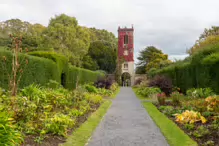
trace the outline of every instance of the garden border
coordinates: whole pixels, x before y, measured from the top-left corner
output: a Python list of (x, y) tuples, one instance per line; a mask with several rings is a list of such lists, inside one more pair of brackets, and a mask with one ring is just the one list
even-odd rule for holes
[(167, 140), (170, 146), (197, 146), (199, 145), (186, 134), (172, 121), (157, 109), (156, 105), (155, 107), (151, 102), (142, 102), (143, 107), (145, 108), (150, 116), (156, 124), (160, 129), (163, 134)]
[(66, 143), (62, 144), (59, 145), (61, 146), (82, 146), (86, 145), (92, 135), (93, 132), (99, 124), (100, 122), (103, 118), (105, 114), (108, 110), (110, 107), (112, 103), (113, 102), (109, 100), (105, 100), (98, 109), (93, 113), (91, 115), (86, 121), (86, 122), (82, 124), (79, 128), (74, 131), (71, 136), (68, 137)]

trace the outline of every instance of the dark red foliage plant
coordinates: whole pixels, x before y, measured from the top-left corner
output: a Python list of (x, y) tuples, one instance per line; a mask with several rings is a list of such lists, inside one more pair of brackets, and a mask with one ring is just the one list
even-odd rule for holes
[(170, 96), (170, 93), (171, 95), (173, 85), (172, 84), (172, 80), (169, 78), (165, 76), (157, 75), (159, 76), (156, 76), (152, 79), (151, 79), (149, 83), (149, 87), (157, 87), (161, 89), (161, 91), (165, 93), (167, 95), (165, 96)]
[(136, 78), (134, 85), (138, 85), (141, 84), (142, 80), (143, 82), (143, 78), (138, 78), (137, 80)]
[(110, 89), (110, 88), (113, 83), (114, 82), (112, 78), (108, 77), (102, 77), (98, 79), (94, 84), (97, 88), (101, 88)]

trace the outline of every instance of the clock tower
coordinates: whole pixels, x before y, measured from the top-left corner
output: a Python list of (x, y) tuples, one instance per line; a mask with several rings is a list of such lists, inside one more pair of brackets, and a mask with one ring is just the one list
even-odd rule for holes
[(123, 60), (122, 67), (122, 79), (123, 85), (132, 85), (130, 86), (134, 85), (134, 49), (134, 30), (133, 26), (130, 28), (125, 28), (127, 27), (121, 28), (119, 26), (118, 31), (118, 58), (119, 60)]

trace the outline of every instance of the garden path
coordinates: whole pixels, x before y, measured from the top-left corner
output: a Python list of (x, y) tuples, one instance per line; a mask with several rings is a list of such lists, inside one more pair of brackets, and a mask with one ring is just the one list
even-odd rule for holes
[(113, 101), (112, 105), (99, 125), (96, 129), (88, 143), (88, 146), (168, 146), (167, 142), (162, 134), (149, 115), (135, 95), (131, 87), (122, 87), (120, 92), (117, 96)]

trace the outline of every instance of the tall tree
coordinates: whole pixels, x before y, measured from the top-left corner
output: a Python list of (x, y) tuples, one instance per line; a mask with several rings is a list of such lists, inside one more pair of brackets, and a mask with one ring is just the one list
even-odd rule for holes
[(18, 37), (22, 36), (22, 46), (23, 48), (36, 49), (41, 43), (41, 35), (44, 30), (45, 32), (46, 27), (45, 27), (40, 24), (32, 24), (28, 22), (23, 21), (19, 19), (11, 19), (6, 21), (0, 22), (0, 36), (1, 40), (0, 42), (0, 46), (6, 46), (11, 47), (11, 43), (13, 43), (10, 41), (9, 34), (11, 34), (14, 36), (18, 36)]
[(195, 43), (187, 52), (188, 53), (191, 55), (195, 53), (200, 51), (201, 50), (206, 46), (211, 44), (215, 44), (219, 43), (219, 27), (217, 26), (213, 26), (209, 29), (205, 29), (203, 33), (201, 34), (199, 38)]
[(61, 14), (51, 19), (48, 28), (46, 35), (47, 35), (47, 40), (52, 47), (53, 45), (54, 50), (55, 50), (62, 53), (68, 57), (70, 62), (74, 65), (79, 66), (81, 66), (83, 56), (87, 53), (89, 47), (90, 37), (89, 32), (84, 28), (80, 26), (78, 26), (78, 23), (75, 17), (71, 17), (64, 14)]
[(168, 55), (165, 54), (160, 50), (153, 46), (149, 46), (144, 49), (145, 50), (140, 51), (140, 54), (138, 58), (137, 58), (139, 61), (138, 65), (137, 63), (136, 73), (143, 74), (150, 70), (152, 68), (157, 68), (157, 69), (165, 66), (171, 62), (171, 61), (168, 60)]
[(95, 41), (90, 44), (90, 46), (89, 50), (88, 55), (89, 56), (93, 59), (93, 61), (97, 63), (99, 69), (102, 70), (103, 70), (109, 73), (113, 73), (115, 71), (116, 65), (116, 58), (117, 60), (116, 52), (113, 48), (112, 50), (111, 44), (106, 42), (100, 41)]

